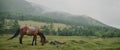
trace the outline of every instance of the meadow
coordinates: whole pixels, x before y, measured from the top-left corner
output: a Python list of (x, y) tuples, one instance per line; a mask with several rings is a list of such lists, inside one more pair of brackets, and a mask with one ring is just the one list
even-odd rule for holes
[[(89, 37), (85, 36), (52, 36), (46, 35), (46, 37), (49, 42), (44, 45), (45, 46), (41, 46), (40, 39), (39, 35), (37, 39), (37, 44), (36, 46), (32, 46), (31, 44), (32, 42), (32, 38), (34, 37), (30, 36), (24, 36), (23, 41), (23, 45), (20, 45), (19, 42), (19, 36), (11, 40), (7, 41), (7, 39), (13, 36), (13, 34), (0, 34), (0, 50), (120, 50), (120, 37), (106, 38), (100, 38), (93, 36), (87, 36)], [(48, 25), (48, 23), (41, 22), (29, 21), (19, 21), (19, 25), (29, 25), (36, 26), (40, 28), (41, 26)], [(61, 23), (53, 23), (53, 25), (55, 29), (60, 28), (68, 27), (69, 26)], [(51, 44), (50, 42), (55, 42), (53, 41), (57, 41), (63, 43), (65, 44)]]
[[(46, 37), (49, 42), (49, 43), (47, 43), (43, 46), (42, 47), (40, 43), (39, 40), (40, 42), (40, 38), (38, 35), (37, 44), (38, 45), (34, 46), (31, 45), (32, 41), (32, 37), (30, 36), (26, 36), (28, 35), (24, 36), (23, 41), (23, 45), (20, 45), (19, 42), (19, 36), (11, 40), (8, 41), (6, 40), (12, 36), (12, 34), (2, 34), (4, 35), (0, 35), (0, 50), (120, 50), (120, 39), (119, 37), (109, 38), (100, 38), (92, 36), (88, 37), (84, 36), (46, 36)], [(54, 44), (56, 45), (50, 44), (51, 41), (58, 41), (62, 43), (63, 42), (65, 42), (65, 44)]]
[[(37, 26), (37, 27), (41, 28), (41, 26), (49, 25), (51, 23), (42, 22), (38, 22), (29, 20), (27, 21), (18, 21), (18, 22), (20, 26), (26, 25), (30, 26), (29, 25), (33, 26)], [(53, 28), (58, 29), (56, 28), (61, 28), (68, 27), (68, 25), (60, 23), (53, 23)]]

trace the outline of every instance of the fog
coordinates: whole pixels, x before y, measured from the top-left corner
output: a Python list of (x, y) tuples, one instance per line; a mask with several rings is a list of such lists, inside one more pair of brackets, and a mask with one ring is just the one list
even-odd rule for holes
[(98, 20), (108, 25), (115, 27), (120, 28), (120, 0), (28, 0), (26, 1), (30, 2), (34, 4), (41, 5), (48, 8), (53, 11), (61, 11), (66, 12), (77, 15), (86, 15)]

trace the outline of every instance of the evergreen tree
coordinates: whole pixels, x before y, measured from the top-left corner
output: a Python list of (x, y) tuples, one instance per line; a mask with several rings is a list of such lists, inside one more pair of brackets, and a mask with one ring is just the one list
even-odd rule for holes
[(19, 25), (18, 20), (14, 20), (13, 25), (11, 26), (13, 30), (17, 30), (19, 27)]
[(3, 33), (4, 31), (4, 26), (5, 20), (2, 16), (2, 18), (0, 18), (0, 33)]

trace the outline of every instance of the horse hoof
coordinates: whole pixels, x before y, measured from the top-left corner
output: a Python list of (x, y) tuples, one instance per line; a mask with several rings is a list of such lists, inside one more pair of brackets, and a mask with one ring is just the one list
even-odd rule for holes
[(34, 46), (38, 46), (36, 45), (31, 45)]
[(19, 45), (22, 46), (22, 44)]

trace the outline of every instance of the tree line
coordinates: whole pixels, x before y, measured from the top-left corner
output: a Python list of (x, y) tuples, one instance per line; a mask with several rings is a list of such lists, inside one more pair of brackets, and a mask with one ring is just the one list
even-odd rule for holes
[[(0, 34), (5, 34), (5, 33), (14, 33), (16, 29), (19, 27), (18, 20), (16, 19), (13, 20), (13, 19), (9, 19), (10, 17), (8, 17), (8, 15), (4, 13), (0, 13)], [(6, 16), (5, 16), (6, 15)], [(9, 19), (9, 20), (8, 19)]]
[(41, 28), (43, 32), (47, 35), (51, 35), (64, 36), (91, 36), (104, 37), (120, 37), (120, 30), (112, 28), (107, 29), (109, 28), (106, 27), (102, 27), (90, 26), (73, 26), (62, 28), (58, 28), (56, 29), (58, 30), (54, 29), (53, 24), (50, 24), (46, 25), (41, 27)]

